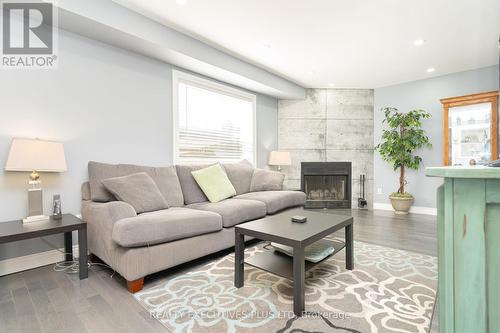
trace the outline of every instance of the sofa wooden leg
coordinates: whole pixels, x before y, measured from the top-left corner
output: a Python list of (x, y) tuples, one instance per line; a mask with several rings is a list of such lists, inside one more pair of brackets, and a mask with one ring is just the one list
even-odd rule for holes
[(142, 278), (135, 280), (131, 281), (127, 281), (127, 287), (129, 292), (134, 293), (135, 293), (143, 289), (144, 282), (144, 278)]

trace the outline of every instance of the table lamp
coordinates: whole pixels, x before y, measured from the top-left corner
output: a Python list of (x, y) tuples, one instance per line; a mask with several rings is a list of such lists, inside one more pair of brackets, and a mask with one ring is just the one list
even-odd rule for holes
[(291, 165), (291, 159), (290, 154), (289, 152), (281, 151), (271, 151), (269, 157), (269, 159), (268, 164), (274, 166), (278, 166), (278, 171), (281, 171), (281, 166), (287, 166)]
[(28, 190), (28, 217), (22, 220), (25, 223), (49, 219), (43, 213), (43, 203), (41, 183), (39, 172), (61, 172), (66, 171), (66, 165), (63, 144), (59, 142), (46, 141), (37, 139), (28, 139), (14, 138), (11, 143), (10, 149), (5, 167), (5, 171), (31, 172), (28, 184), (31, 186)]

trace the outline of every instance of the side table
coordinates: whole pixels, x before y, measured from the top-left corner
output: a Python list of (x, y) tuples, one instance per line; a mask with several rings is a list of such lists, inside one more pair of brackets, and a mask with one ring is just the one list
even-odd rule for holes
[(65, 253), (65, 260), (69, 261), (73, 260), (72, 251), (72, 231), (78, 231), (79, 261), (79, 279), (86, 279), (88, 276), (87, 245), (87, 224), (77, 217), (71, 214), (63, 214), (61, 219), (57, 220), (52, 219), (28, 223), (24, 223), (20, 220), (5, 222), (0, 222), (0, 244), (22, 240), (36, 238), (56, 234), (64, 233)]

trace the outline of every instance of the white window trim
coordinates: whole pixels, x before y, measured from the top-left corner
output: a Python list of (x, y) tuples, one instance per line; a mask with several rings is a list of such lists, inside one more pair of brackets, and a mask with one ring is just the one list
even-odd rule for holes
[[(246, 99), (252, 102), (253, 124), (253, 161), (251, 161), (255, 166), (257, 163), (257, 119), (256, 115), (257, 97), (256, 95), (236, 88), (194, 75), (177, 70), (172, 70), (172, 90), (173, 132), (173, 163), (178, 164), (178, 159), (179, 151), (178, 142), (179, 122), (178, 97), (179, 93), (178, 88), (180, 82), (184, 82), (206, 89), (231, 96), (236, 96), (240, 98)], [(220, 160), (220, 162), (225, 162), (224, 160)]]

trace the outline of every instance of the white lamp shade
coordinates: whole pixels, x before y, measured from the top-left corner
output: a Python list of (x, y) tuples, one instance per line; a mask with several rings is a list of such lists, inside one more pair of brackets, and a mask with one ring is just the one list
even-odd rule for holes
[(59, 142), (46, 141), (35, 139), (25, 139), (13, 138), (5, 167), (5, 171), (21, 171), (56, 172), (62, 172), (67, 170), (63, 144)]
[(281, 151), (271, 151), (269, 157), (268, 165), (272, 165), (281, 166), (286, 166), (291, 165), (291, 159), (290, 154), (289, 152)]

